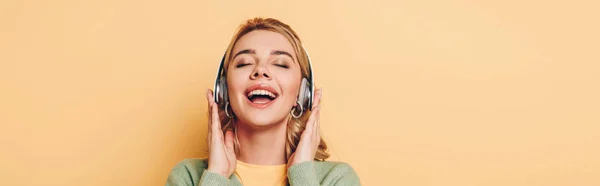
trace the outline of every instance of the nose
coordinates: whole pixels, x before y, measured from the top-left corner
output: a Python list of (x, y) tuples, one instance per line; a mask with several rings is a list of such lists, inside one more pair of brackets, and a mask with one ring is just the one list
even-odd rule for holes
[(271, 79), (271, 78), (270, 74), (266, 68), (259, 65), (255, 68), (250, 77), (252, 80), (262, 78)]

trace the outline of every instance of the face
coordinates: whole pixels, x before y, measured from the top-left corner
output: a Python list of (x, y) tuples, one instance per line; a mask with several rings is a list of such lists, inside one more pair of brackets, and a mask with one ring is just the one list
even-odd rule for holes
[(277, 124), (286, 121), (290, 111), (296, 102), (299, 91), (301, 80), (301, 70), (293, 47), (289, 41), (281, 34), (274, 32), (262, 30), (256, 30), (248, 33), (240, 38), (235, 45), (231, 54), (233, 57), (229, 64), (227, 74), (228, 93), (231, 107), (237, 118), (243, 123), (258, 127)]

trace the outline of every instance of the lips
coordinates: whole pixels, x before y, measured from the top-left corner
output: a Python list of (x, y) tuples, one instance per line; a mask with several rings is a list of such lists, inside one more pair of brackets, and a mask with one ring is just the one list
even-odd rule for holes
[(271, 87), (267, 85), (263, 84), (255, 84), (257, 85), (250, 86), (245, 92), (245, 94), (250, 105), (255, 106), (253, 107), (263, 108), (269, 105), (277, 99), (279, 94)]

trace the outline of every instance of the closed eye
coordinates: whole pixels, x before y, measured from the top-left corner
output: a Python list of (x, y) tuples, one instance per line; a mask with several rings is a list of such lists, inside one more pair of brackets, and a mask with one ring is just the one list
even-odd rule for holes
[(239, 63), (241, 64), (237, 64), (236, 67), (236, 68), (240, 68), (245, 66), (252, 65), (249, 63)]
[(289, 67), (289, 66), (281, 64), (274, 64), (277, 66), (288, 69)]

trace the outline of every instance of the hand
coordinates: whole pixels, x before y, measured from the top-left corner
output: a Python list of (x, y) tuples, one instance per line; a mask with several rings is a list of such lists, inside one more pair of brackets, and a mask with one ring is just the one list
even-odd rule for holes
[(233, 132), (229, 130), (223, 137), (223, 130), (222, 132), (221, 124), (218, 112), (218, 107), (213, 98), (214, 97), (212, 91), (209, 89), (206, 96), (207, 97), (209, 114), (208, 135), (207, 139), (208, 143), (209, 155), (208, 162), (208, 166), (207, 170), (211, 172), (219, 174), (227, 178), (234, 172), (236, 165), (236, 157), (234, 149), (234, 145), (233, 141), (234, 137)]
[(294, 153), (290, 157), (287, 164), (288, 167), (304, 162), (313, 161), (316, 154), (321, 137), (320, 136), (320, 106), (319, 106), (322, 94), (322, 89), (318, 89), (315, 93), (315, 96), (313, 100), (313, 106), (311, 114), (308, 119), (306, 124), (305, 129), (301, 134), (299, 143)]

